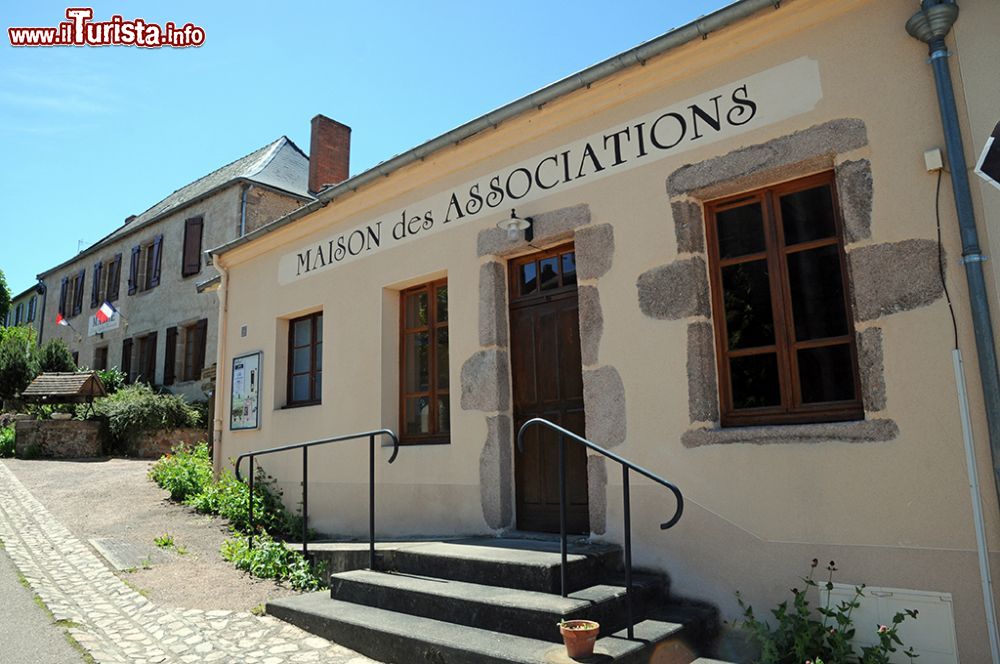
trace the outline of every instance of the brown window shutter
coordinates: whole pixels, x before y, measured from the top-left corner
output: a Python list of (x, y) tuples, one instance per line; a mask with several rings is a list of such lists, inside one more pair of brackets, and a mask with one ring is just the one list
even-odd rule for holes
[(63, 277), (61, 281), (61, 285), (59, 302), (58, 313), (65, 317), (67, 311), (66, 304), (68, 281), (68, 277)]
[(197, 344), (195, 352), (195, 380), (199, 379), (202, 371), (205, 367), (207, 338), (207, 331), (208, 319), (200, 319), (196, 325), (196, 342)]
[(157, 341), (157, 332), (151, 332), (146, 338), (148, 346), (148, 353), (144, 360), (143, 373), (146, 381), (150, 386), (155, 385)]
[(126, 382), (130, 383), (132, 382), (131, 369), (131, 361), (133, 342), (131, 338), (123, 339), (122, 348), (122, 356), (120, 366), (121, 371), (125, 374)]
[(158, 286), (160, 282), (162, 251), (162, 246), (163, 236), (159, 235), (154, 239), (153, 250), (153, 264), (152, 275), (149, 279), (149, 287), (152, 288)]
[(91, 298), (91, 308), (95, 309), (102, 304), (99, 300), (100, 296), (100, 286), (103, 267), (103, 262), (99, 262), (94, 265)]
[(73, 316), (81, 313), (83, 305), (83, 291), (85, 283), (85, 270), (81, 269), (76, 277), (76, 282), (74, 291), (75, 299), (73, 306)]
[(120, 284), (122, 253), (117, 253), (113, 263), (111, 266), (111, 273), (109, 276), (109, 282), (107, 299), (110, 301), (115, 301), (119, 298)]
[(203, 218), (200, 216), (185, 220), (185, 226), (182, 271), (182, 276), (186, 277), (199, 273), (201, 269), (201, 256), (203, 225)]
[(128, 282), (128, 294), (133, 295), (137, 292), (138, 286), (137, 280), (138, 276), (139, 258), (140, 260), (141, 246), (138, 245), (132, 248), (131, 253), (130, 272)]
[(167, 328), (165, 339), (165, 351), (163, 375), (163, 385), (172, 385), (175, 380), (175, 367), (177, 338), (178, 328), (175, 326)]

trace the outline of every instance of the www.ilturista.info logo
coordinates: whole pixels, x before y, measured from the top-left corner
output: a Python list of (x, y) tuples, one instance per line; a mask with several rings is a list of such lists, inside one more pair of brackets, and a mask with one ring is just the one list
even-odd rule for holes
[(166, 22), (163, 26), (137, 18), (128, 21), (119, 15), (113, 15), (109, 21), (92, 22), (94, 13), (91, 7), (72, 7), (66, 9), (65, 15), (68, 20), (60, 22), (56, 27), (8, 27), (8, 36), (12, 46), (135, 46), (147, 48), (173, 47), (180, 48), (201, 46), (205, 40), (205, 30), (189, 22), (179, 27), (173, 22)]

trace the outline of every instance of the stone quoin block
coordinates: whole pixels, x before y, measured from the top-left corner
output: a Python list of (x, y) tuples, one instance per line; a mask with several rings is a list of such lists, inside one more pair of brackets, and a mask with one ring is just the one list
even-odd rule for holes
[(701, 429), (689, 430), (682, 435), (682, 442), (686, 448), (718, 444), (774, 444), (819, 443), (839, 442), (844, 443), (865, 443), (889, 441), (898, 436), (898, 427), (894, 421), (887, 419), (878, 419), (850, 422), (791, 425), (781, 425)]
[(943, 288), (939, 271), (937, 241), (925, 239), (911, 239), (893, 243), (885, 243), (861, 247), (849, 252), (848, 256), (856, 318), (861, 321), (871, 320), (879, 317), (928, 305), (942, 296)]
[(587, 458), (589, 519), (591, 534), (603, 535), (606, 531), (607, 495), (607, 463), (604, 457), (596, 454), (590, 454)]
[(871, 237), (871, 218), (873, 202), (873, 179), (869, 161), (865, 159), (843, 162), (836, 167), (835, 173), (837, 192), (843, 221), (845, 245)]
[(858, 358), (861, 386), (863, 404), (865, 411), (880, 411), (886, 407), (886, 388), (884, 378), (883, 363), (882, 330), (874, 326), (857, 334)]
[[(538, 214), (532, 216), (534, 232), (533, 244), (538, 245), (550, 243), (561, 239), (572, 240), (574, 230), (591, 222), (589, 205), (582, 204)], [(498, 228), (494, 227), (481, 230), (477, 238), (477, 250), (480, 257), (492, 255), (502, 256), (528, 249), (528, 243), (522, 239), (511, 241), (507, 239), (506, 233)], [(519, 217), (527, 214), (519, 213)]]
[(512, 502), (511, 489), (513, 485), (512, 470), (512, 424), (509, 416), (501, 414), (487, 418), (487, 438), (480, 456), (479, 467), (481, 499), (484, 519), (490, 528), (499, 530), (512, 524)]
[(834, 120), (759, 144), (746, 147), (694, 164), (685, 165), (670, 175), (667, 181), (668, 195), (673, 196), (696, 192), (699, 198), (705, 199), (754, 188), (788, 177), (801, 176), (804, 166), (832, 166), (834, 156), (868, 145), (866, 128), (862, 119), (848, 119)]
[(674, 226), (678, 253), (701, 253), (705, 251), (703, 223), (703, 212), (701, 206), (694, 202), (680, 201), (671, 202), (671, 210)]
[(627, 438), (626, 422), (625, 393), (623, 382), (617, 369), (611, 366), (606, 366), (597, 369), (583, 370), (584, 399), (586, 410), (585, 426), (588, 439), (604, 447), (610, 448), (621, 444)]
[(700, 257), (693, 257), (653, 268), (640, 275), (637, 282), (638, 298), (641, 311), (650, 318), (668, 320), (674, 320), (691, 316), (710, 316), (708, 284), (705, 261)]
[(579, 229), (576, 233), (574, 238), (576, 255), (577, 275), (580, 280), (598, 279), (609, 271), (612, 265), (615, 248), (613, 227), (608, 223)]
[(466, 410), (475, 410), (487, 412), (506, 411), (510, 406), (510, 388), (508, 374), (508, 356), (506, 352), (496, 349), (476, 351), (463, 365), (461, 371), (461, 409)]
[(507, 346), (508, 338), (507, 293), (506, 272), (503, 264), (496, 262), (490, 262), (480, 266), (479, 289), (479, 343), (483, 346)]
[(687, 374), (689, 398), (689, 417), (691, 422), (707, 421), (714, 422), (719, 419), (718, 392), (716, 376), (716, 365), (713, 327), (711, 323), (702, 321), (689, 324), (687, 328)]
[(599, 347), (603, 331), (603, 316), (598, 288), (591, 286), (580, 286), (578, 290), (580, 336), (581, 342), (581, 354), (583, 366), (595, 365), (598, 361)]

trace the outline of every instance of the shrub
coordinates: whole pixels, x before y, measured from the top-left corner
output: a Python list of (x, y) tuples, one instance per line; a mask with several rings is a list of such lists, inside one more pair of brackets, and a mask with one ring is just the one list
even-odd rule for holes
[[(233, 528), (244, 533), (250, 532), (250, 523), (248, 513), (249, 489), (248, 484), (238, 481), (232, 473), (224, 472), (218, 482), (212, 483), (201, 492), (186, 499), (185, 503), (195, 508), (199, 512), (219, 515), (229, 520)], [(302, 516), (290, 514), (281, 501), (281, 493), (273, 488), (273, 484), (259, 467), (255, 476), (254, 497), (254, 530), (263, 530), (277, 537), (301, 537)]]
[(286, 581), (296, 590), (316, 590), (324, 587), (321, 578), (313, 572), (307, 560), (298, 552), (288, 549), (282, 542), (276, 541), (264, 532), (254, 536), (253, 548), (250, 548), (247, 535), (238, 534), (222, 543), (221, 554), (224, 559), (231, 562), (238, 568), (256, 577)]
[(12, 399), (23, 391), (37, 375), (35, 336), (32, 328), (21, 326), (17, 327), (0, 328), (0, 399)]
[[(808, 661), (844, 664), (889, 664), (889, 655), (903, 645), (897, 633), (899, 625), (907, 618), (917, 618), (917, 610), (906, 610), (895, 615), (891, 625), (879, 625), (870, 627), (878, 638), (878, 645), (861, 648), (861, 655), (855, 652), (853, 643), (856, 632), (852, 617), (853, 610), (859, 608), (864, 586), (855, 587), (854, 597), (831, 606), (829, 593), (824, 605), (813, 610), (807, 596), (811, 587), (819, 594), (819, 584), (812, 578), (819, 560), (813, 559), (808, 577), (802, 578), (804, 589), (792, 588), (792, 607), (783, 601), (771, 613), (776, 621), (774, 626), (756, 617), (752, 607), (746, 604), (737, 592), (737, 597), (744, 614), (744, 621), (739, 625), (761, 649), (760, 657), (756, 661), (762, 664), (800, 664)], [(827, 567), (829, 577), (823, 587), (829, 592), (834, 588), (832, 580), (837, 565), (832, 560)], [(911, 660), (917, 656), (910, 647), (903, 652)]]
[[(125, 451), (143, 432), (182, 427), (198, 427), (201, 421), (197, 411), (190, 407), (181, 396), (170, 394), (157, 394), (147, 385), (141, 383), (123, 387), (113, 394), (96, 400), (93, 405), (94, 416), (106, 422), (113, 450)], [(76, 410), (78, 419), (87, 419), (90, 406), (82, 403)]]
[(212, 466), (208, 451), (207, 443), (202, 442), (192, 447), (181, 445), (174, 447), (171, 453), (160, 458), (150, 469), (148, 476), (162, 488), (168, 491), (172, 499), (182, 501), (203, 491), (212, 483)]
[(1, 427), (0, 430), (0, 458), (13, 457), (15, 453), (15, 430), (13, 425)]
[(117, 366), (112, 368), (101, 370), (95, 370), (104, 387), (107, 395), (111, 395), (117, 392), (125, 385), (127, 376)]
[(42, 345), (38, 353), (38, 373), (51, 372), (73, 372), (77, 371), (77, 366), (67, 345), (62, 339), (54, 338)]

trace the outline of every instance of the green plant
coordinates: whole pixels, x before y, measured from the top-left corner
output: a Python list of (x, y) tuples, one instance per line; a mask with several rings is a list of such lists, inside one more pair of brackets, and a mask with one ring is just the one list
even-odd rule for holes
[(292, 588), (299, 590), (316, 590), (323, 587), (322, 577), (314, 573), (308, 562), (300, 553), (290, 550), (281, 541), (276, 541), (264, 532), (254, 535), (253, 548), (250, 548), (247, 535), (236, 534), (231, 538), (224, 541), (221, 547), (221, 556), (231, 562), (238, 568), (256, 577), (287, 581)]
[(175, 546), (175, 542), (173, 537), (169, 534), (165, 534), (154, 538), (154, 542), (158, 548), (171, 548)]
[(126, 383), (127, 378), (126, 374), (116, 367), (102, 370), (96, 370), (96, 374), (101, 381), (107, 395), (111, 395), (119, 391)]
[[(751, 606), (745, 603), (737, 591), (737, 598), (745, 618), (739, 625), (761, 649), (758, 663), (763, 664), (800, 664), (807, 661), (820, 664), (824, 661), (840, 664), (888, 664), (890, 655), (903, 645), (897, 633), (899, 625), (907, 618), (917, 618), (917, 610), (906, 610), (895, 615), (891, 625), (875, 626), (879, 644), (862, 648), (859, 655), (855, 650), (854, 641), (857, 633), (852, 617), (853, 610), (860, 606), (864, 585), (855, 587), (853, 598), (832, 605), (830, 592), (834, 588), (832, 577), (837, 568), (833, 560), (827, 565), (828, 578), (823, 587), (827, 592), (825, 604), (813, 609), (807, 596), (811, 589), (818, 594), (821, 586), (812, 578), (819, 561), (813, 558), (809, 574), (801, 580), (805, 585), (804, 589), (791, 588), (793, 598), (791, 606), (784, 600), (771, 612), (775, 622), (774, 626), (756, 616)], [(903, 653), (912, 660), (917, 656), (910, 647)]]
[(0, 428), (0, 458), (13, 457), (15, 453), (15, 429), (13, 425)]
[[(123, 387), (113, 394), (96, 400), (93, 405), (94, 417), (105, 422), (114, 451), (125, 451), (134, 443), (136, 438), (144, 432), (182, 427), (200, 427), (201, 420), (196, 410), (186, 403), (181, 396), (169, 394), (158, 394), (147, 385), (140, 383)], [(90, 406), (82, 403), (76, 410), (78, 419), (87, 419)]]
[(212, 469), (207, 443), (202, 442), (192, 447), (181, 445), (175, 446), (169, 454), (162, 457), (150, 468), (149, 477), (162, 488), (170, 492), (171, 499), (181, 501), (198, 494), (207, 489), (212, 484)]
[(72, 354), (65, 342), (61, 339), (57, 338), (53, 338), (43, 344), (38, 352), (38, 373), (51, 372), (73, 372), (77, 371), (77, 366), (73, 359)]
[(37, 362), (34, 330), (29, 327), (20, 326), (0, 328), (0, 399), (12, 399), (23, 391), (37, 375)]
[[(231, 472), (224, 472), (217, 481), (208, 486), (202, 491), (188, 497), (184, 502), (200, 512), (219, 515), (229, 520), (233, 528), (241, 532), (249, 532), (251, 526), (248, 509), (249, 501), (249, 485), (237, 480)], [(281, 499), (281, 493), (273, 488), (273, 483), (259, 467), (255, 476), (253, 507), (253, 523), (255, 528), (261, 528), (277, 537), (301, 536), (301, 517), (290, 513), (285, 507)]]

